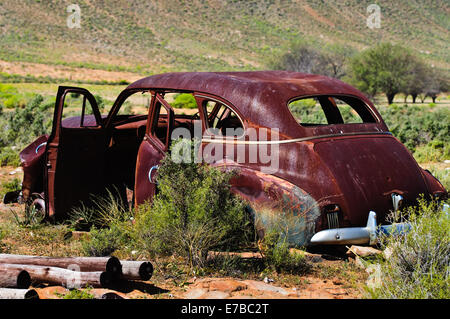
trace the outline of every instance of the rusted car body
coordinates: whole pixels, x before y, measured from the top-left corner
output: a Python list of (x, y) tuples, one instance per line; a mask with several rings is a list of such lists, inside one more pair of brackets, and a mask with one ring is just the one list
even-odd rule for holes
[[(108, 115), (101, 115), (94, 98), (87, 90), (73, 87), (59, 87), (51, 135), (39, 138), (21, 153), (24, 176), (22, 195), (25, 200), (37, 200), (44, 207), (47, 218), (58, 220), (64, 219), (72, 208), (81, 203), (88, 206), (92, 194), (104, 194), (104, 190), (111, 186), (132, 190), (135, 206), (152, 199), (156, 190), (155, 173), (162, 158), (168, 153), (173, 131), (180, 126), (195, 135), (196, 126), (201, 138), (200, 155), (209, 157), (208, 164), (238, 172), (232, 180), (232, 191), (248, 201), (254, 212), (257, 228), (261, 235), (270, 223), (284, 223), (289, 229), (291, 242), (301, 245), (310, 244), (312, 237), (322, 231), (341, 229), (365, 230), (370, 225), (385, 224), (387, 214), (394, 209), (414, 204), (421, 193), (428, 197), (447, 197), (446, 189), (427, 171), (420, 168), (410, 153), (390, 132), (372, 102), (359, 91), (346, 83), (323, 76), (281, 71), (257, 71), (220, 73), (206, 72), (161, 74), (144, 78), (129, 85), (118, 97)], [(288, 106), (291, 102), (305, 98), (314, 98), (320, 101), (328, 123), (303, 125), (296, 119)], [(195, 115), (177, 114), (165, 96), (173, 92), (193, 95), (198, 108)], [(150, 92), (147, 115), (123, 115), (118, 112), (132, 94)], [(62, 119), (65, 97), (74, 93), (83, 97), (83, 108), (81, 116)], [(360, 123), (345, 123), (333, 98), (343, 100), (361, 119)], [(365, 234), (342, 239), (335, 231), (335, 240), (316, 238), (315, 243), (366, 243)], [(276, 161), (275, 169), (269, 167), (266, 159), (249, 155), (260, 146), (271, 148), (268, 152)], [(229, 128), (240, 128), (242, 133), (228, 136), (216, 132)], [(87, 104), (93, 107), (90, 115), (84, 110)], [(218, 115), (220, 106), (226, 110)], [(224, 156), (216, 156), (219, 149)], [(205, 155), (208, 148), (214, 150)]]

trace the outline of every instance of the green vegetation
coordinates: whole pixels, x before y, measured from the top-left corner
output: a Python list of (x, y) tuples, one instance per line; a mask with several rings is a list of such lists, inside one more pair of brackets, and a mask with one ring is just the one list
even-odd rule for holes
[(17, 166), (20, 164), (18, 153), (22, 148), (33, 141), (36, 137), (49, 132), (52, 122), (52, 112), (51, 108), (54, 104), (54, 101), (47, 101), (46, 103), (41, 95), (34, 95), (31, 99), (27, 101), (25, 105), (21, 107), (19, 104), (14, 105), (14, 111), (7, 111), (0, 113), (0, 162), (2, 166), (10, 165)]
[[(17, 2), (7, 1), (0, 4), (2, 31), (0, 45), (0, 59), (6, 61), (18, 61), (120, 72), (131, 72), (143, 75), (168, 71), (199, 70), (217, 71), (263, 69), (268, 57), (282, 53), (300, 38), (322, 39), (327, 42), (355, 49), (366, 47), (385, 39), (410, 47), (434, 64), (448, 69), (450, 61), (447, 48), (448, 39), (446, 31), (449, 27), (447, 14), (448, 4), (445, 0), (413, 2), (382, 3), (382, 24), (380, 29), (369, 29), (366, 24), (368, 0), (330, 1), (231, 1), (215, 2), (200, 0), (185, 2), (173, 0), (149, 4), (145, 1), (135, 1), (132, 6), (118, 0), (109, 1), (107, 6), (96, 6), (86, 1), (78, 1), (81, 11), (81, 30), (71, 29), (66, 26), (65, 4), (45, 1), (22, 0)], [(159, 19), (150, 19), (156, 14)], [(41, 17), (45, 11), (45, 20)]]
[(311, 269), (311, 265), (306, 261), (304, 255), (297, 253), (291, 253), (287, 241), (287, 234), (281, 229), (274, 227), (265, 234), (262, 245), (263, 246), (262, 253), (264, 254), (268, 268), (272, 269), (279, 273), (284, 272), (288, 273), (301, 274), (307, 273)]
[[(117, 250), (136, 249), (150, 255), (160, 254), (165, 255), (177, 254), (185, 258), (189, 267), (204, 267), (208, 251), (212, 249), (235, 249), (250, 244), (253, 239), (253, 232), (250, 218), (246, 212), (244, 203), (230, 193), (229, 180), (233, 173), (225, 173), (214, 168), (196, 163), (179, 163), (170, 156), (165, 156), (158, 171), (158, 193), (151, 205), (142, 205), (136, 210), (133, 224), (133, 212), (126, 209), (112, 194), (103, 199), (99, 198), (92, 209), (82, 208), (73, 211), (72, 220), (84, 219), (86, 223), (94, 225), (90, 239), (83, 243), (84, 253), (93, 256), (101, 256), (108, 255)], [(180, 140), (181, 144), (186, 143), (188, 154), (193, 155), (193, 144)]]
[[(165, 254), (176, 252), (187, 259), (191, 267), (202, 267), (206, 260), (208, 250), (215, 249), (235, 249), (249, 243), (253, 238), (253, 232), (250, 219), (245, 210), (245, 204), (236, 197), (232, 196), (229, 183), (232, 173), (225, 173), (215, 168), (195, 163), (185, 163), (173, 156), (166, 156), (161, 163), (158, 173), (158, 192), (151, 206), (143, 205), (137, 213), (136, 218), (136, 225), (139, 235), (138, 240), (145, 244), (148, 250)], [(183, 140), (172, 146), (172, 155), (176, 146), (180, 146), (185, 153), (180, 156), (194, 156), (194, 144)]]
[(282, 54), (280, 57), (275, 57), (270, 63), (270, 67), (273, 69), (282, 70), (325, 75), (331, 77), (340, 79), (348, 74), (349, 61), (356, 52), (347, 46), (325, 44), (315, 40), (307, 41), (301, 40), (293, 42), (287, 52)]
[(62, 298), (63, 299), (95, 299), (95, 297), (94, 295), (90, 293), (91, 288), (86, 288), (82, 290), (80, 289), (72, 289), (67, 293), (66, 294), (56, 293), (57, 296)]
[(193, 94), (182, 93), (176, 95), (173, 102), (172, 101), (171, 106), (175, 108), (190, 109), (197, 109), (197, 104)]
[(383, 43), (363, 51), (351, 60), (351, 81), (356, 87), (374, 97), (378, 92), (383, 92), (386, 96), (389, 104), (393, 103), (395, 95), (401, 92), (413, 95), (413, 102), (417, 96), (422, 93), (427, 96), (431, 96), (434, 102), (438, 93), (448, 91), (448, 80), (444, 75), (428, 66), (409, 50), (403, 46), (387, 43)]
[[(434, 148), (447, 149), (450, 142), (450, 127), (448, 124), (450, 121), (450, 109), (444, 107), (436, 109), (430, 109), (426, 106), (398, 105), (393, 104), (389, 106), (377, 108), (388, 126), (389, 130), (408, 148), (414, 153), (417, 147), (432, 143)], [(442, 159), (448, 159), (448, 152), (443, 151), (443, 157), (433, 158), (432, 161), (438, 161)]]
[(450, 283), (450, 263), (449, 259), (450, 253), (450, 220), (448, 212), (444, 212), (436, 202), (427, 203), (422, 197), (417, 206), (408, 209), (402, 213), (392, 217), (393, 221), (406, 221), (410, 223), (412, 229), (407, 233), (402, 235), (385, 237), (382, 241), (382, 245), (385, 251), (389, 251), (389, 256), (385, 261), (381, 261), (381, 287), (369, 289), (370, 296), (374, 298), (415, 299), (426, 299), (431, 298), (446, 299), (450, 298), (450, 292), (448, 288)]

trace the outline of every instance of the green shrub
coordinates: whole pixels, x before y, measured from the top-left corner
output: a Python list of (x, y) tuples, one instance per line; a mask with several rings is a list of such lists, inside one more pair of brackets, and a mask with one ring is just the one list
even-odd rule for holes
[(83, 219), (85, 223), (98, 228), (103, 228), (108, 227), (114, 224), (132, 220), (133, 218), (133, 213), (123, 201), (118, 190), (114, 187), (113, 190), (106, 190), (106, 195), (100, 196), (91, 196), (92, 205), (88, 206), (83, 205), (73, 208), (69, 214), (69, 218), (72, 223), (77, 223), (79, 219)]
[(413, 152), (417, 146), (427, 144), (434, 140), (438, 140), (448, 144), (450, 141), (450, 125), (447, 124), (450, 122), (450, 110), (447, 108), (441, 108), (432, 110), (416, 105), (412, 106), (402, 105), (404, 106), (394, 105), (386, 107), (376, 107), (379, 111), (393, 135), (399, 139), (405, 146)]
[(445, 160), (450, 159), (450, 144), (438, 140), (434, 140), (425, 145), (423, 145), (416, 147), (414, 154), (415, 159), (420, 163), (429, 162), (441, 162)]
[(0, 147), (13, 146), (21, 147), (30, 143), (37, 137), (48, 132), (52, 124), (52, 119), (51, 114), (42, 111), (42, 104), (44, 100), (41, 95), (36, 95), (24, 108), (16, 107), (14, 112), (6, 112), (2, 115), (2, 119), (0, 121), (0, 127), (1, 131), (0, 136)]
[(273, 228), (266, 232), (262, 244), (263, 250), (262, 252), (266, 261), (267, 267), (274, 270), (279, 273), (303, 274), (308, 272), (311, 268), (311, 266), (302, 254), (292, 253), (289, 248), (289, 244), (287, 242), (287, 236), (281, 229)]
[(64, 294), (57, 293), (56, 295), (60, 297), (62, 297), (62, 299), (95, 299), (95, 296), (89, 292), (91, 290), (89, 289), (82, 290), (78, 289), (71, 289), (68, 293)]
[(421, 197), (418, 205), (392, 217), (394, 222), (407, 220), (411, 225), (411, 230), (403, 235), (382, 238), (382, 246), (390, 252), (390, 256), (381, 265), (381, 287), (368, 289), (371, 297), (378, 298), (395, 298), (418, 299), (439, 298), (446, 299), (450, 298), (450, 292), (449, 288), (450, 282), (450, 216), (442, 210), (436, 202), (427, 202)]
[[(252, 236), (253, 232), (249, 216), (246, 212), (244, 202), (231, 194), (229, 181), (233, 174), (224, 172), (212, 167), (192, 162), (186, 163), (180, 162), (171, 156), (167, 156), (162, 160), (158, 173), (157, 182), (159, 191), (151, 205), (141, 205), (136, 217), (137, 236), (142, 247), (153, 253), (173, 254), (175, 252), (182, 256), (186, 257), (190, 266), (202, 267), (205, 263), (207, 251), (211, 249), (232, 249), (247, 244)], [(194, 144), (189, 141), (181, 140), (171, 148), (173, 153), (175, 145), (187, 145), (192, 160), (194, 156)]]
[(174, 108), (192, 109), (196, 109), (197, 108), (197, 104), (195, 99), (193, 95), (192, 94), (184, 93), (179, 93), (181, 94), (177, 94), (174, 100), (171, 104)]
[(12, 166), (16, 167), (20, 165), (20, 163), (19, 152), (18, 152), (11, 147), (5, 147), (1, 149), (0, 156), (0, 166)]
[(2, 193), (5, 193), (20, 190), (21, 188), (21, 182), (19, 178), (15, 178), (10, 181), (8, 181), (4, 182), (1, 186), (1, 189)]
[(93, 196), (93, 204), (90, 208), (83, 205), (74, 209), (70, 213), (70, 218), (74, 226), (82, 219), (85, 225), (92, 225), (93, 227), (90, 231), (90, 237), (82, 242), (83, 252), (89, 256), (106, 256), (110, 255), (116, 250), (130, 244), (132, 228), (133, 212), (129, 210), (123, 202), (118, 193), (108, 190), (106, 196)]
[(12, 210), (10, 210), (10, 211), (13, 216), (16, 223), (19, 227), (29, 228), (33, 229), (38, 228), (43, 225), (42, 224), (42, 223), (45, 217), (44, 213), (33, 205), (25, 205), (24, 208), (23, 216), (21, 217), (16, 211)]
[(114, 224), (108, 228), (100, 229), (95, 228), (91, 229), (89, 239), (82, 242), (82, 246), (84, 254), (88, 256), (108, 256), (121, 247), (123, 243), (123, 231), (120, 227), (120, 224)]

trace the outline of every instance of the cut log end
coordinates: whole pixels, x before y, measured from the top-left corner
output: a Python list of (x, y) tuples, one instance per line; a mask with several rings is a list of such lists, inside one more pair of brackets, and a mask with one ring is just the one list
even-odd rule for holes
[(142, 281), (147, 281), (152, 277), (153, 271), (153, 265), (149, 262), (145, 262), (141, 264), (139, 268), (139, 275)]
[(122, 266), (120, 261), (117, 257), (111, 256), (108, 261), (106, 265), (106, 272), (109, 272), (113, 274), (118, 274), (122, 273)]
[(100, 276), (100, 281), (101, 287), (105, 287), (103, 288), (109, 287), (112, 285), (115, 280), (114, 279), (114, 275), (108, 272), (102, 272)]
[(31, 278), (28, 272), (24, 270), (21, 270), (17, 277), (17, 288), (21, 289), (25, 289), (29, 287), (31, 284)]
[(39, 295), (38, 294), (34, 289), (31, 289), (27, 291), (24, 295), (24, 299), (40, 299)]

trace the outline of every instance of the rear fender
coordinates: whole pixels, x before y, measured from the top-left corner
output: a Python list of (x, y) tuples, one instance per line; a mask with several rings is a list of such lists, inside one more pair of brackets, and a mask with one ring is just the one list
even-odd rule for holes
[(251, 213), (254, 218), (255, 227), (259, 238), (262, 239), (266, 233), (272, 229), (283, 232), (287, 235), (286, 239), (289, 244), (297, 246), (302, 246), (307, 244), (315, 232), (316, 222), (320, 216), (320, 209), (317, 201), (305, 191), (291, 183), (280, 178), (247, 168), (237, 166), (233, 167), (227, 167), (226, 170), (233, 170), (236, 174), (231, 180), (231, 191), (245, 200), (249, 203)]
[(427, 170), (421, 169), (422, 173), (423, 176), (430, 194), (431, 194), (436, 198), (442, 200), (446, 200), (448, 197), (448, 193), (447, 191), (437, 178), (433, 176), (429, 170)]

